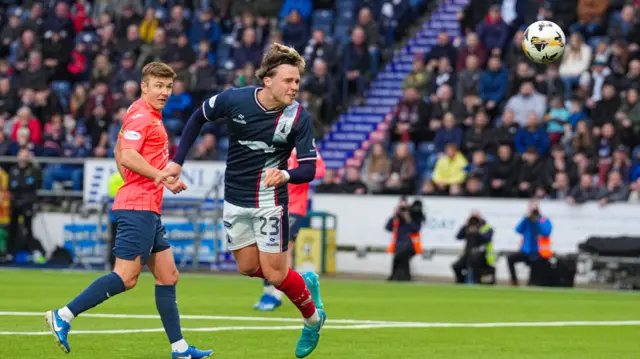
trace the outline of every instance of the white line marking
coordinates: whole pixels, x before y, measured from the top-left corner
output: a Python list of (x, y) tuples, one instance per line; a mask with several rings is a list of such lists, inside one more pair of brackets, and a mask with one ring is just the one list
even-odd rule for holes
[[(554, 327), (577, 326), (640, 326), (640, 321), (567, 321), (565, 322), (530, 322), (462, 323), (400, 323), (345, 325), (325, 325), (322, 329), (370, 329), (393, 328), (487, 328), (510, 327)], [(198, 328), (183, 328), (183, 332), (206, 332), (229, 331), (266, 330), (300, 330), (301, 326), (271, 326), (273, 327), (257, 326), (220, 327)], [(79, 330), (70, 332), (72, 335), (85, 334), (123, 334), (164, 332), (164, 328), (151, 328), (149, 329), (98, 330)], [(30, 332), (0, 331), (0, 336), (5, 335), (16, 335), (29, 336), (52, 335), (49, 331)]]
[[(186, 315), (180, 315), (180, 319), (207, 320), (247, 321), (258, 321), (281, 322), (302, 323), (302, 319), (300, 318), (257, 317), (229, 316)], [(119, 319), (160, 319), (159, 315), (127, 314), (105, 314), (87, 313), (82, 315), (82, 317), (104, 318)], [(404, 323), (402, 322), (392, 322), (386, 321), (364, 320), (339, 319), (334, 319), (330, 322), (345, 324), (374, 324), (397, 323)], [(0, 312), (0, 316), (43, 316), (44, 312)]]

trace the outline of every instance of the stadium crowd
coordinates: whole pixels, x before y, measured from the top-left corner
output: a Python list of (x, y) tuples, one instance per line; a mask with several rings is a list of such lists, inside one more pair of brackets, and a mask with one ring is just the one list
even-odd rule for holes
[[(147, 63), (158, 60), (170, 64), (177, 73), (173, 93), (163, 111), (164, 122), (171, 139), (171, 155), (175, 150), (175, 144), (188, 117), (204, 98), (230, 87), (257, 84), (253, 73), (270, 43), (279, 42), (295, 47), (306, 59), (308, 64), (299, 99), (312, 115), (320, 139), (346, 98), (360, 96), (394, 35), (393, 26), (407, 11), (409, 1), (352, 0), (340, 2), (359, 10), (337, 18), (334, 0), (190, 0), (52, 0), (30, 1), (4, 0), (0, 6), (0, 155), (17, 155), (21, 149), (27, 149), (37, 156), (78, 158), (95, 157), (111, 157), (126, 108), (139, 96), (140, 69)], [(212, 124), (206, 128), (190, 157), (197, 160), (225, 160), (228, 145), (225, 125)], [(45, 169), (43, 179), (45, 189), (51, 189), (56, 183), (71, 182), (74, 190), (82, 189), (82, 165), (54, 164)], [(329, 16), (314, 10), (330, 9)]]
[[(444, 32), (439, 34), (437, 43), (429, 53), (415, 57), (413, 70), (403, 82), (404, 97), (395, 108), (386, 141), (374, 144), (365, 159), (362, 168), (348, 168), (343, 183), (338, 183), (332, 171), (318, 188), (320, 192), (368, 193), (480, 196), (559, 199), (574, 203), (597, 201), (601, 204), (640, 199), (640, 45), (640, 0), (558, 0), (538, 1), (472, 1), (458, 16), (464, 38), (452, 39)], [(521, 48), (524, 30), (536, 20), (551, 20), (560, 25), (566, 33), (567, 43), (563, 58), (552, 65), (538, 65), (527, 59)]]

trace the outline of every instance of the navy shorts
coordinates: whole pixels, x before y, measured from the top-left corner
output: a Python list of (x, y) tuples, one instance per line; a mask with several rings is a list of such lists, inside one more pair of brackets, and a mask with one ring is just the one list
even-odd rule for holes
[(117, 210), (113, 211), (115, 217), (116, 229), (115, 245), (113, 251), (116, 258), (120, 258), (126, 260), (132, 260), (140, 256), (141, 264), (145, 265), (150, 255), (170, 248), (166, 235), (165, 227), (162, 225), (160, 215), (152, 211), (128, 210)]
[(298, 233), (305, 219), (305, 216), (303, 216), (295, 214), (289, 214), (289, 241), (295, 242), (296, 239), (298, 235)]

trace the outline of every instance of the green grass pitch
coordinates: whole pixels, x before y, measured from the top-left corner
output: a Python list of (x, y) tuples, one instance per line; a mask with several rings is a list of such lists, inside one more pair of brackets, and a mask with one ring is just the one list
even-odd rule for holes
[[(309, 358), (351, 359), (355, 358), (446, 359), (526, 359), (530, 358), (559, 359), (632, 359), (640, 356), (640, 295), (634, 293), (492, 287), (479, 287), (344, 281), (321, 278), (321, 288), (328, 318), (319, 346)], [(43, 358), (140, 359), (170, 358), (170, 348), (155, 309), (152, 277), (144, 273), (136, 289), (111, 299), (75, 320), (70, 337), (71, 353), (66, 355), (57, 348), (44, 325), (42, 313), (63, 305), (101, 274), (22, 270), (1, 270), (0, 275), (0, 358)], [(261, 291), (261, 281), (237, 276), (183, 274), (178, 285), (178, 300), (185, 337), (191, 345), (215, 349), (215, 358), (294, 358), (294, 348), (302, 325), (297, 310), (288, 302), (275, 312), (261, 313), (251, 309)]]

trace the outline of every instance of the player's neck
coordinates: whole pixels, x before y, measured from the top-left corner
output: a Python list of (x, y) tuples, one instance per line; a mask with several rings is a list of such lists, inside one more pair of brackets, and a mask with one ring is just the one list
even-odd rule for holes
[(276, 97), (271, 94), (269, 90), (263, 88), (258, 91), (257, 98), (259, 102), (267, 111), (271, 111), (279, 109), (285, 106), (274, 98)]
[(146, 104), (147, 107), (155, 111), (160, 112), (161, 112), (162, 109), (158, 109), (154, 107), (151, 103), (146, 97), (147, 96), (142, 95), (141, 97), (142, 101)]

